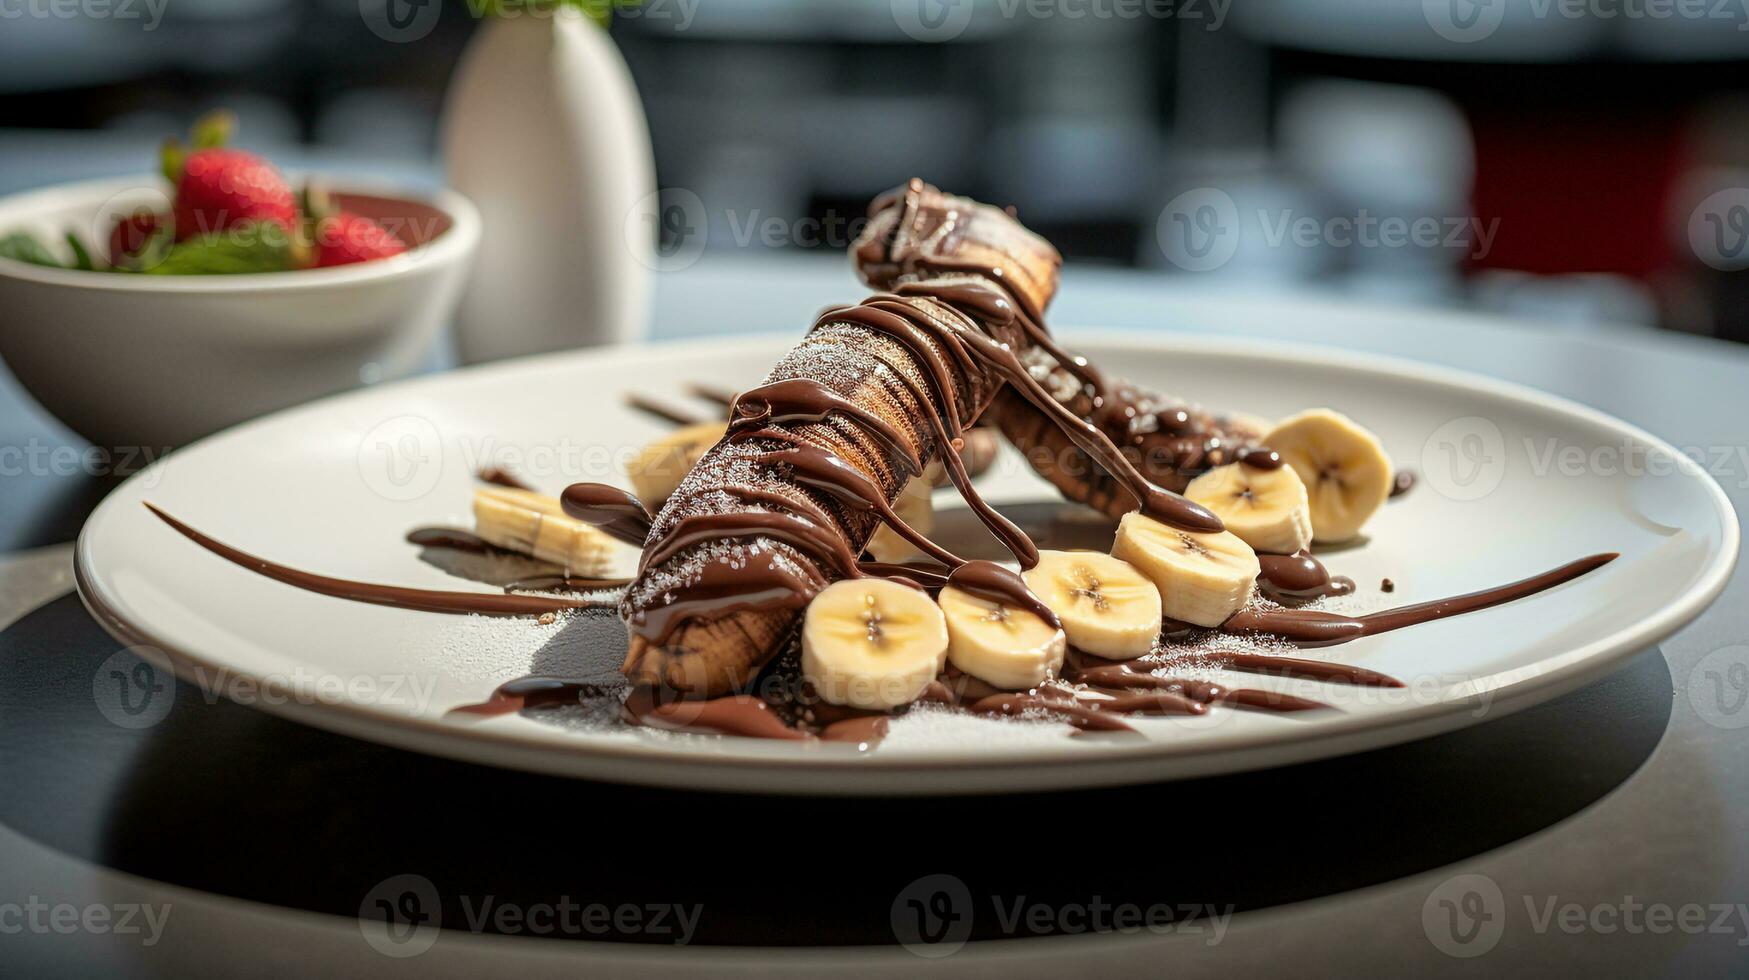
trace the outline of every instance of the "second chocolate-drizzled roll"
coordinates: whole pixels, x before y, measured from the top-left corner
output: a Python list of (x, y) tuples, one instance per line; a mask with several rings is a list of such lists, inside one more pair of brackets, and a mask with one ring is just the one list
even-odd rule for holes
[[(781, 360), (762, 385), (739, 396), (730, 434), (699, 461), (654, 519), (640, 570), (620, 605), (631, 639), (623, 672), (635, 682), (695, 696), (720, 694), (742, 687), (781, 646), (809, 599), (833, 580), (856, 573), (856, 561), (880, 520), (845, 488), (895, 501), (906, 481), (940, 453), (940, 430), (968, 426), (991, 404), (1003, 381), (987, 359), (966, 356), (963, 344), (942, 342), (944, 334), (973, 327), (990, 341), (1019, 353), (1028, 347), (1027, 333), (1013, 320), (1010, 302), (1037, 319), (1055, 295), (1060, 257), (1047, 242), (1023, 228), (1009, 213), (914, 182), (877, 200), (853, 253), (866, 280), (879, 287), (904, 278), (909, 295), (880, 297), (823, 315), (806, 339)], [(831, 486), (799, 477), (793, 454), (809, 454), (846, 470)]]

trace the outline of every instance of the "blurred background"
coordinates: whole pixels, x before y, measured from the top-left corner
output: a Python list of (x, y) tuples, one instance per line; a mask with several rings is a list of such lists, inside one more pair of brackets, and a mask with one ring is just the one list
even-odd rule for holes
[[(981, 199), (1011, 204), (1073, 260), (1131, 267), (1241, 290), (1303, 289), (1510, 313), (1573, 326), (1610, 321), (1749, 341), (1749, 93), (1749, 3), (1744, 0), (1012, 0), (649, 0), (616, 16), (610, 33), (628, 61), (649, 117), (659, 186), (691, 190), (707, 205), (710, 250), (844, 249), (871, 195), (914, 174)], [(448, 80), (478, 20), (466, 3), (419, 0), (104, 0), (65, 5), (86, 13), (58, 17), (59, 0), (0, 0), (0, 193), (82, 176), (146, 170), (156, 143), (214, 105), (232, 106), (244, 120), (240, 142), (286, 160), (401, 171), (436, 167), (437, 122)], [(749, 223), (776, 218), (785, 232), (751, 235)], [(381, 25), (418, 25), (387, 41)]]

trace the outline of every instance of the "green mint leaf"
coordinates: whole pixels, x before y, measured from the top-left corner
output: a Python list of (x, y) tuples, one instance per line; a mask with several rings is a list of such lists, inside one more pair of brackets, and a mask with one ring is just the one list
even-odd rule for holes
[(0, 256), (35, 265), (58, 268), (66, 267), (44, 244), (33, 235), (25, 232), (19, 232), (0, 238)]
[(77, 234), (70, 231), (66, 233), (65, 238), (74, 256), (73, 268), (84, 271), (98, 271), (98, 268), (91, 255)]
[(188, 239), (171, 247), (161, 261), (141, 270), (154, 275), (210, 275), (243, 274), (287, 271), (294, 267), (291, 237), (282, 226), (275, 224), (251, 224)]

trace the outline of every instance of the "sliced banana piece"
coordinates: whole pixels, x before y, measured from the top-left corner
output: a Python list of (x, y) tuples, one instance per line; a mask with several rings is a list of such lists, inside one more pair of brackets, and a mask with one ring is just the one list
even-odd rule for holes
[(1215, 468), (1191, 481), (1183, 493), (1187, 498), (1206, 507), (1220, 517), (1226, 528), (1259, 552), (1278, 554), (1291, 554), (1309, 545), (1313, 537), (1313, 525), (1307, 489), (1295, 469), (1287, 465), (1266, 469), (1236, 462)]
[(561, 566), (570, 574), (585, 577), (603, 575), (608, 571), (616, 545), (603, 531), (565, 514), (558, 499), (530, 491), (489, 485), (475, 489), (473, 504), (477, 535), (491, 544)]
[(638, 497), (652, 513), (656, 512), (703, 455), (724, 437), (727, 427), (726, 422), (706, 422), (681, 427), (647, 444), (627, 463), (627, 474)]
[[(933, 530), (932, 481), (927, 471), (923, 476), (912, 478), (901, 491), (893, 506), (895, 513), (916, 531), (926, 536)], [(899, 563), (923, 557), (922, 552), (886, 524), (881, 523), (865, 548), (877, 561)]]
[(1162, 604), (1159, 589), (1141, 571), (1126, 561), (1098, 552), (1041, 550), (1038, 565), (1022, 574), (1027, 585), (1061, 619), (1068, 642), (1084, 652), (1111, 659), (1126, 660), (1149, 654), (1162, 627)]
[(1315, 541), (1338, 542), (1353, 538), (1389, 496), (1394, 477), (1393, 466), (1377, 436), (1346, 416), (1327, 408), (1313, 408), (1285, 419), (1263, 437), (1263, 444), (1276, 451), (1300, 476), (1308, 492)]
[(807, 606), (802, 633), (802, 674), (828, 703), (883, 711), (915, 701), (944, 666), (949, 639), (943, 612), (924, 592), (888, 580), (866, 578), (838, 581), (818, 593)]
[(942, 588), (938, 600), (946, 619), (949, 636), (948, 660), (958, 669), (1005, 690), (1027, 690), (1054, 676), (1063, 663), (1067, 643), (1064, 631), (1050, 624), (1031, 611), (975, 596), (955, 586)]
[(1204, 533), (1183, 531), (1132, 511), (1121, 519), (1111, 554), (1137, 567), (1159, 588), (1164, 616), (1205, 627), (1218, 626), (1247, 603), (1261, 566), (1252, 548), (1231, 531)]

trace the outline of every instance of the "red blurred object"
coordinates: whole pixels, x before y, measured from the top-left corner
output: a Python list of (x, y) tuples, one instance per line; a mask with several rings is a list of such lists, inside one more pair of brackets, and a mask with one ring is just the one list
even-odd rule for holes
[(315, 267), (326, 267), (358, 263), (397, 255), (406, 251), (406, 245), (395, 235), (372, 220), (354, 213), (342, 211), (318, 221), (315, 233)]
[(1674, 257), (1667, 225), (1667, 205), (1682, 169), (1684, 121), (1680, 112), (1613, 111), (1608, 115), (1539, 112), (1528, 114), (1521, 105), (1509, 111), (1494, 109), (1470, 112), (1477, 163), (1472, 206), (1483, 223), (1498, 218), (1497, 236), (1490, 252), (1474, 263), (1482, 267), (1550, 274), (1609, 272), (1646, 280), (1670, 266)]
[(178, 184), (175, 209), (177, 240), (233, 227), (246, 222), (273, 222), (289, 229), (298, 221), (298, 210), (292, 190), (278, 170), (265, 160), (245, 151), (220, 147), (196, 151), (188, 156)]

